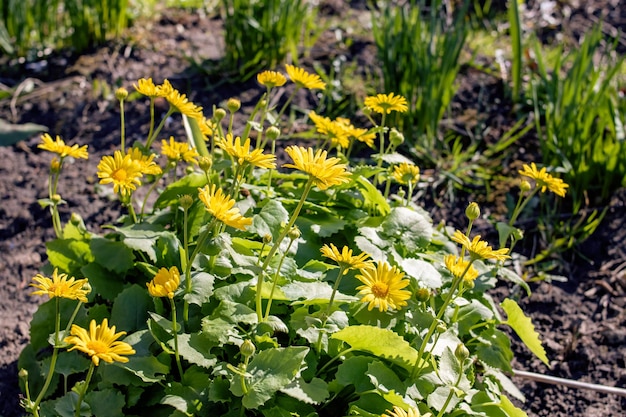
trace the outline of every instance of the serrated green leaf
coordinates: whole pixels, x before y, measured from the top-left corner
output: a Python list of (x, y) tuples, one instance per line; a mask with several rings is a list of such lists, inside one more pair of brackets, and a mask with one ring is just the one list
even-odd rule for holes
[(117, 296), (124, 288), (124, 283), (119, 277), (103, 268), (102, 266), (94, 262), (92, 262), (81, 268), (81, 273), (89, 279), (89, 283), (92, 288), (92, 294), (96, 294), (108, 300), (114, 300)]
[(96, 263), (108, 270), (119, 274), (123, 274), (133, 267), (134, 255), (132, 250), (122, 243), (98, 237), (93, 237), (90, 242), (90, 248)]
[(511, 364), (513, 357), (513, 353), (510, 346), (510, 340), (508, 336), (500, 330), (493, 328), (488, 328), (480, 333), (478, 338), (479, 344), (476, 348), (476, 353), (479, 359), (486, 363), (488, 366), (510, 372), (512, 371)]
[(347, 223), (347, 221), (338, 217), (336, 213), (331, 214), (327, 213), (312, 213), (309, 218), (306, 213), (299, 216), (298, 221), (298, 225), (304, 230), (308, 229), (315, 235), (319, 237), (328, 237), (343, 230)]
[(138, 377), (144, 382), (151, 383), (157, 383), (165, 378), (165, 375), (169, 374), (170, 370), (169, 366), (161, 363), (155, 356), (141, 357), (133, 355), (128, 357), (129, 361), (123, 364), (118, 362), (114, 362), (114, 365), (129, 371)]
[[(212, 345), (210, 339), (202, 334), (189, 334), (185, 333), (178, 335), (179, 353), (183, 358), (189, 362), (208, 369), (212, 368), (217, 362), (217, 358), (208, 351)], [(169, 343), (172, 350), (175, 347), (173, 339)]]
[(112, 389), (102, 389), (104, 390), (92, 391), (85, 396), (85, 401), (89, 404), (92, 414), (99, 417), (117, 417), (125, 414), (122, 410), (126, 403), (124, 395), (119, 391)]
[(71, 239), (56, 239), (46, 243), (48, 260), (52, 266), (69, 275), (80, 278), (80, 269), (86, 264), (93, 261), (94, 259), (87, 241)]
[(408, 258), (404, 258), (399, 261), (399, 265), (406, 274), (416, 280), (421, 285), (419, 286), (434, 289), (439, 289), (442, 285), (442, 280), (441, 273), (430, 263), (420, 259)]
[[(57, 417), (75, 417), (75, 412), (76, 406), (78, 402), (78, 396), (74, 391), (70, 391), (58, 400), (54, 401), (47, 402), (53, 406), (54, 413), (48, 415), (52, 416), (53, 415)], [(88, 416), (92, 415), (88, 402), (83, 401), (80, 408), (80, 415), (83, 416), (83, 415)]]
[(72, 374), (84, 372), (88, 369), (91, 362), (86, 356), (78, 354), (77, 351), (70, 352), (64, 351), (58, 353), (57, 362), (55, 368), (55, 372), (56, 372), (67, 377)]
[(253, 216), (253, 223), (248, 229), (248, 231), (262, 237), (268, 234), (271, 235), (274, 242), (278, 237), (289, 220), (289, 214), (280, 201), (276, 200), (271, 200), (261, 208), (261, 211)]
[(378, 391), (382, 394), (386, 394), (392, 392), (404, 392), (404, 385), (396, 373), (380, 361), (374, 361), (369, 364), (367, 370), (367, 376)]
[(394, 207), (381, 225), (382, 231), (388, 237), (393, 238), (402, 243), (409, 253), (414, 253), (424, 249), (430, 244), (433, 233), (432, 221), (423, 213), (404, 207)]
[(500, 304), (507, 314), (507, 321), (504, 323), (507, 324), (513, 329), (530, 351), (536, 355), (544, 364), (549, 365), (549, 362), (545, 350), (542, 345), (538, 334), (535, 330), (534, 326), (530, 318), (526, 316), (517, 303), (511, 299), (506, 299)]
[(369, 365), (378, 360), (371, 357), (363, 356), (351, 356), (338, 366), (336, 376), (336, 382), (343, 387), (353, 385), (357, 393), (365, 392), (374, 389), (374, 386), (368, 377), (367, 372)]
[(450, 396), (451, 392), (455, 392), (455, 386), (438, 386), (427, 398), (427, 404), (431, 409), (440, 410), (446, 405), (445, 412), (450, 412), (460, 402), (460, 398), (454, 393)]
[(388, 360), (404, 368), (409, 371), (411, 371), (417, 359), (418, 352), (405, 340), (393, 331), (372, 326), (363, 325), (357, 326), (350, 326), (332, 335), (331, 338), (343, 341), (349, 344), (353, 349), (363, 351)]
[(509, 417), (528, 417), (526, 412), (518, 408), (505, 396), (501, 394), (500, 398), (501, 402), (500, 407), (507, 413)]
[(113, 304), (111, 315), (110, 325), (115, 325), (118, 331), (132, 332), (138, 330), (145, 329), (148, 316), (148, 312), (153, 305), (152, 300), (146, 289), (134, 284), (123, 291), (118, 295)]

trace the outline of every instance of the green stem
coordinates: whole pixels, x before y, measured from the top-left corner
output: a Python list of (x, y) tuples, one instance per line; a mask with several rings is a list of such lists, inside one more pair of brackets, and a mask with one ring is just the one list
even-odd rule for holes
[(407, 195), (406, 202), (405, 206), (408, 207), (412, 199), (413, 192), (414, 190), (414, 186), (413, 181), (409, 181), (408, 184), (408, 191)]
[[(147, 135), (148, 139), (152, 137), (153, 135), (155, 123), (155, 98), (151, 96), (150, 101), (150, 124), (148, 136)], [(146, 150), (150, 147), (146, 146)]]
[(160, 132), (164, 126), (167, 119), (174, 113), (175, 110), (171, 105), (167, 113), (166, 113), (157, 127), (148, 138), (147, 142), (146, 143), (146, 149), (150, 149), (152, 143), (156, 137)]
[(144, 215), (145, 209), (149, 195), (154, 191), (164, 174), (164, 172), (162, 172), (154, 181), (153, 183), (148, 190), (142, 202), (142, 204), (140, 214), (140, 219), (143, 219)]
[(89, 370), (88, 371), (84, 384), (83, 389), (82, 389), (77, 402), (75, 413), (75, 417), (80, 417), (81, 413), (81, 405), (88, 388), (89, 384), (94, 372), (95, 368), (95, 364), (91, 361)]
[[(454, 389), (451, 388), (447, 398), (442, 407), (437, 415), (437, 417), (442, 417), (444, 414), (454, 394)], [(460, 367), (459, 374), (456, 381), (454, 385), (454, 388), (458, 387), (459, 384), (464, 373), (463, 369), (464, 361), (460, 361)]]
[(282, 241), (287, 235), (295, 223), (296, 220), (313, 185), (313, 177), (310, 176), (304, 188), (301, 198), (288, 223), (272, 246), (262, 266), (257, 279), (256, 300), (256, 311), (259, 322), (263, 322), (262, 299), (262, 291), (264, 274), (272, 258), (278, 249)]
[[(384, 130), (386, 116), (383, 112), (380, 126), (381, 128), (379, 135), (380, 142), (378, 159), (377, 168), (382, 168), (383, 157), (385, 150), (385, 128)], [(378, 174), (375, 174), (373, 185), (376, 186), (378, 183)]]
[(316, 345), (318, 353), (321, 352), (321, 345), (325, 326), (331, 313), (332, 306), (340, 283), (346, 269), (345, 265), (341, 264), (340, 267), (339, 273), (334, 285), (333, 284), (333, 288), (329, 302), (323, 317), (321, 328)]
[(54, 343), (53, 352), (50, 365), (47, 376), (42, 389), (36, 399), (32, 410), (38, 410), (39, 405), (43, 399), (50, 385), (54, 372), (58, 355), (59, 347), (58, 348), (59, 343), (60, 321), (60, 300), (57, 296), (55, 299), (55, 326)]
[(120, 125), (121, 133), (120, 131), (121, 141), (121, 149), (122, 155), (125, 155), (125, 121), (124, 104), (124, 100), (120, 100), (119, 102), (120, 106)]
[(274, 293), (276, 288), (283, 262), (291, 247), (294, 241), (293, 239), (290, 241), (286, 251), (283, 254), (281, 258), (277, 267), (269, 297), (266, 307), (265, 318), (266, 321), (269, 316)]
[(182, 381), (183, 376), (183, 372), (179, 353), (178, 336), (177, 320), (176, 307), (175, 303), (173, 299), (168, 297), (170, 301), (172, 312), (172, 329), (174, 337), (174, 342), (175, 358), (177, 365), (178, 371)]

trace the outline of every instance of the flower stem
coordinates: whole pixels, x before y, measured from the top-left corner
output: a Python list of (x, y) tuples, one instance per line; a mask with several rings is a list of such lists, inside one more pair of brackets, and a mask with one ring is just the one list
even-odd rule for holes
[(177, 320), (176, 307), (175, 303), (173, 299), (168, 297), (170, 301), (172, 312), (172, 329), (174, 337), (174, 343), (175, 357), (181, 381), (183, 377), (183, 372), (179, 353), (178, 338)]
[(286, 251), (283, 254), (277, 267), (272, 286), (270, 293), (270, 296), (267, 303), (266, 308), (264, 319), (266, 321), (269, 316), (273, 297), (277, 284), (280, 275), (280, 271), (285, 258), (291, 247), (294, 241), (295, 240), (290, 240), (289, 244)]
[(120, 109), (120, 131), (121, 145), (121, 149), (122, 155), (125, 155), (125, 123), (124, 102), (123, 99), (119, 101)]
[(83, 389), (82, 389), (77, 402), (75, 412), (75, 417), (80, 417), (81, 413), (81, 405), (88, 388), (91, 379), (93, 375), (95, 369), (95, 365), (92, 360), (91, 364), (90, 362), (90, 367), (87, 374), (84, 384)]
[(329, 302), (323, 317), (321, 328), (316, 345), (318, 353), (318, 355), (321, 351), (321, 346), (324, 329), (330, 315), (335, 296), (337, 292), (340, 283), (346, 269), (345, 265), (341, 264), (338, 276), (333, 287), (333, 288)]
[(164, 126), (167, 119), (173, 114), (175, 110), (171, 105), (167, 113), (166, 113), (157, 127), (148, 138), (146, 144), (146, 149), (150, 149), (152, 143), (156, 137), (160, 132)]

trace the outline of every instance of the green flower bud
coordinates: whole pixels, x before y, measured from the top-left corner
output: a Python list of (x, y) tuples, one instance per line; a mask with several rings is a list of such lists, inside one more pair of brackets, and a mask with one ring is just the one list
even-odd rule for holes
[(390, 132), (390, 143), (395, 147), (399, 146), (400, 145), (404, 142), (404, 135), (396, 129), (392, 128)]
[(470, 353), (466, 346), (462, 343), (459, 343), (456, 348), (454, 352), (455, 357), (461, 362), (464, 362), (470, 355)]
[(522, 180), (520, 184), (520, 189), (522, 192), (526, 192), (531, 190), (532, 188), (531, 184), (526, 180)]
[(465, 213), (467, 217), (470, 221), (472, 221), (476, 219), (480, 216), (480, 209), (477, 203), (473, 202), (471, 202), (467, 207), (465, 211)]
[(213, 161), (211, 156), (204, 156), (199, 159), (198, 164), (201, 170), (205, 172), (207, 172), (211, 169)]
[(247, 339), (241, 344), (240, 349), (240, 353), (245, 357), (249, 357), (255, 354), (256, 348), (254, 344), (254, 343)]
[(23, 369), (20, 369), (18, 373), (18, 377), (21, 379), (27, 379), (28, 377), (28, 371), (26, 369), (22, 368)]
[(61, 168), (61, 161), (57, 158), (55, 157), (51, 160), (50, 165), (50, 169), (52, 173), (56, 173), (60, 172)]
[(266, 131), (266, 135), (268, 139), (273, 141), (275, 140), (279, 137), (280, 133), (280, 129), (274, 126), (270, 126)]
[(230, 98), (227, 102), (227, 110), (228, 108), (229, 112), (234, 113), (240, 109), (241, 107), (241, 101), (235, 98)]
[(193, 202), (193, 197), (190, 195), (187, 194), (180, 196), (179, 201), (180, 206), (185, 210), (187, 210), (192, 206)]
[(425, 302), (429, 299), (431, 294), (429, 289), (425, 288), (419, 288), (416, 292), (416, 297), (417, 301), (421, 302)]
[(126, 99), (128, 96), (128, 90), (123, 87), (121, 87), (117, 89), (115, 93), (115, 96), (118, 101), (122, 101)]
[(292, 241), (298, 239), (301, 235), (301, 233), (299, 229), (295, 226), (291, 228), (292, 229), (288, 232), (288, 236)]
[(57, 205), (62, 202), (62, 198), (59, 194), (55, 194), (51, 196), (51, 200), (53, 203), (53, 204)]
[(70, 219), (70, 223), (75, 226), (78, 226), (83, 224), (83, 220), (81, 216), (77, 213), (72, 212)]
[(475, 283), (474, 280), (463, 280), (463, 284), (465, 288), (469, 289), (473, 289), (475, 287)]
[(437, 325), (436, 330), (438, 333), (442, 333), (446, 331), (447, 330), (447, 326), (446, 325), (443, 321), (439, 321), (439, 322)]
[(263, 236), (263, 242), (264, 244), (268, 244), (272, 242), (272, 235), (268, 233)]
[(219, 108), (215, 110), (214, 117), (216, 123), (221, 121), (226, 115), (226, 111), (224, 109), (220, 108)]
[(517, 228), (515, 228), (512, 233), (513, 238), (518, 241), (522, 239), (523, 239), (524, 235), (523, 231), (521, 229)]

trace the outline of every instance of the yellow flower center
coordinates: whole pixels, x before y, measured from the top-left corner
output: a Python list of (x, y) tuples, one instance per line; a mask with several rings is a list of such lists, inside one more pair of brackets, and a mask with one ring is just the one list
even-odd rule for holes
[(92, 340), (88, 342), (87, 341), (86, 347), (90, 350), (94, 352), (95, 352), (94, 355), (103, 354), (108, 352), (109, 348), (106, 344), (99, 340)]
[(119, 182), (123, 182), (126, 180), (127, 176), (127, 172), (123, 169), (119, 169), (115, 171), (114, 171), (111, 176), (113, 177), (113, 179)]
[(388, 285), (382, 282), (377, 282), (371, 286), (371, 292), (378, 298), (383, 298), (387, 297), (389, 289)]

